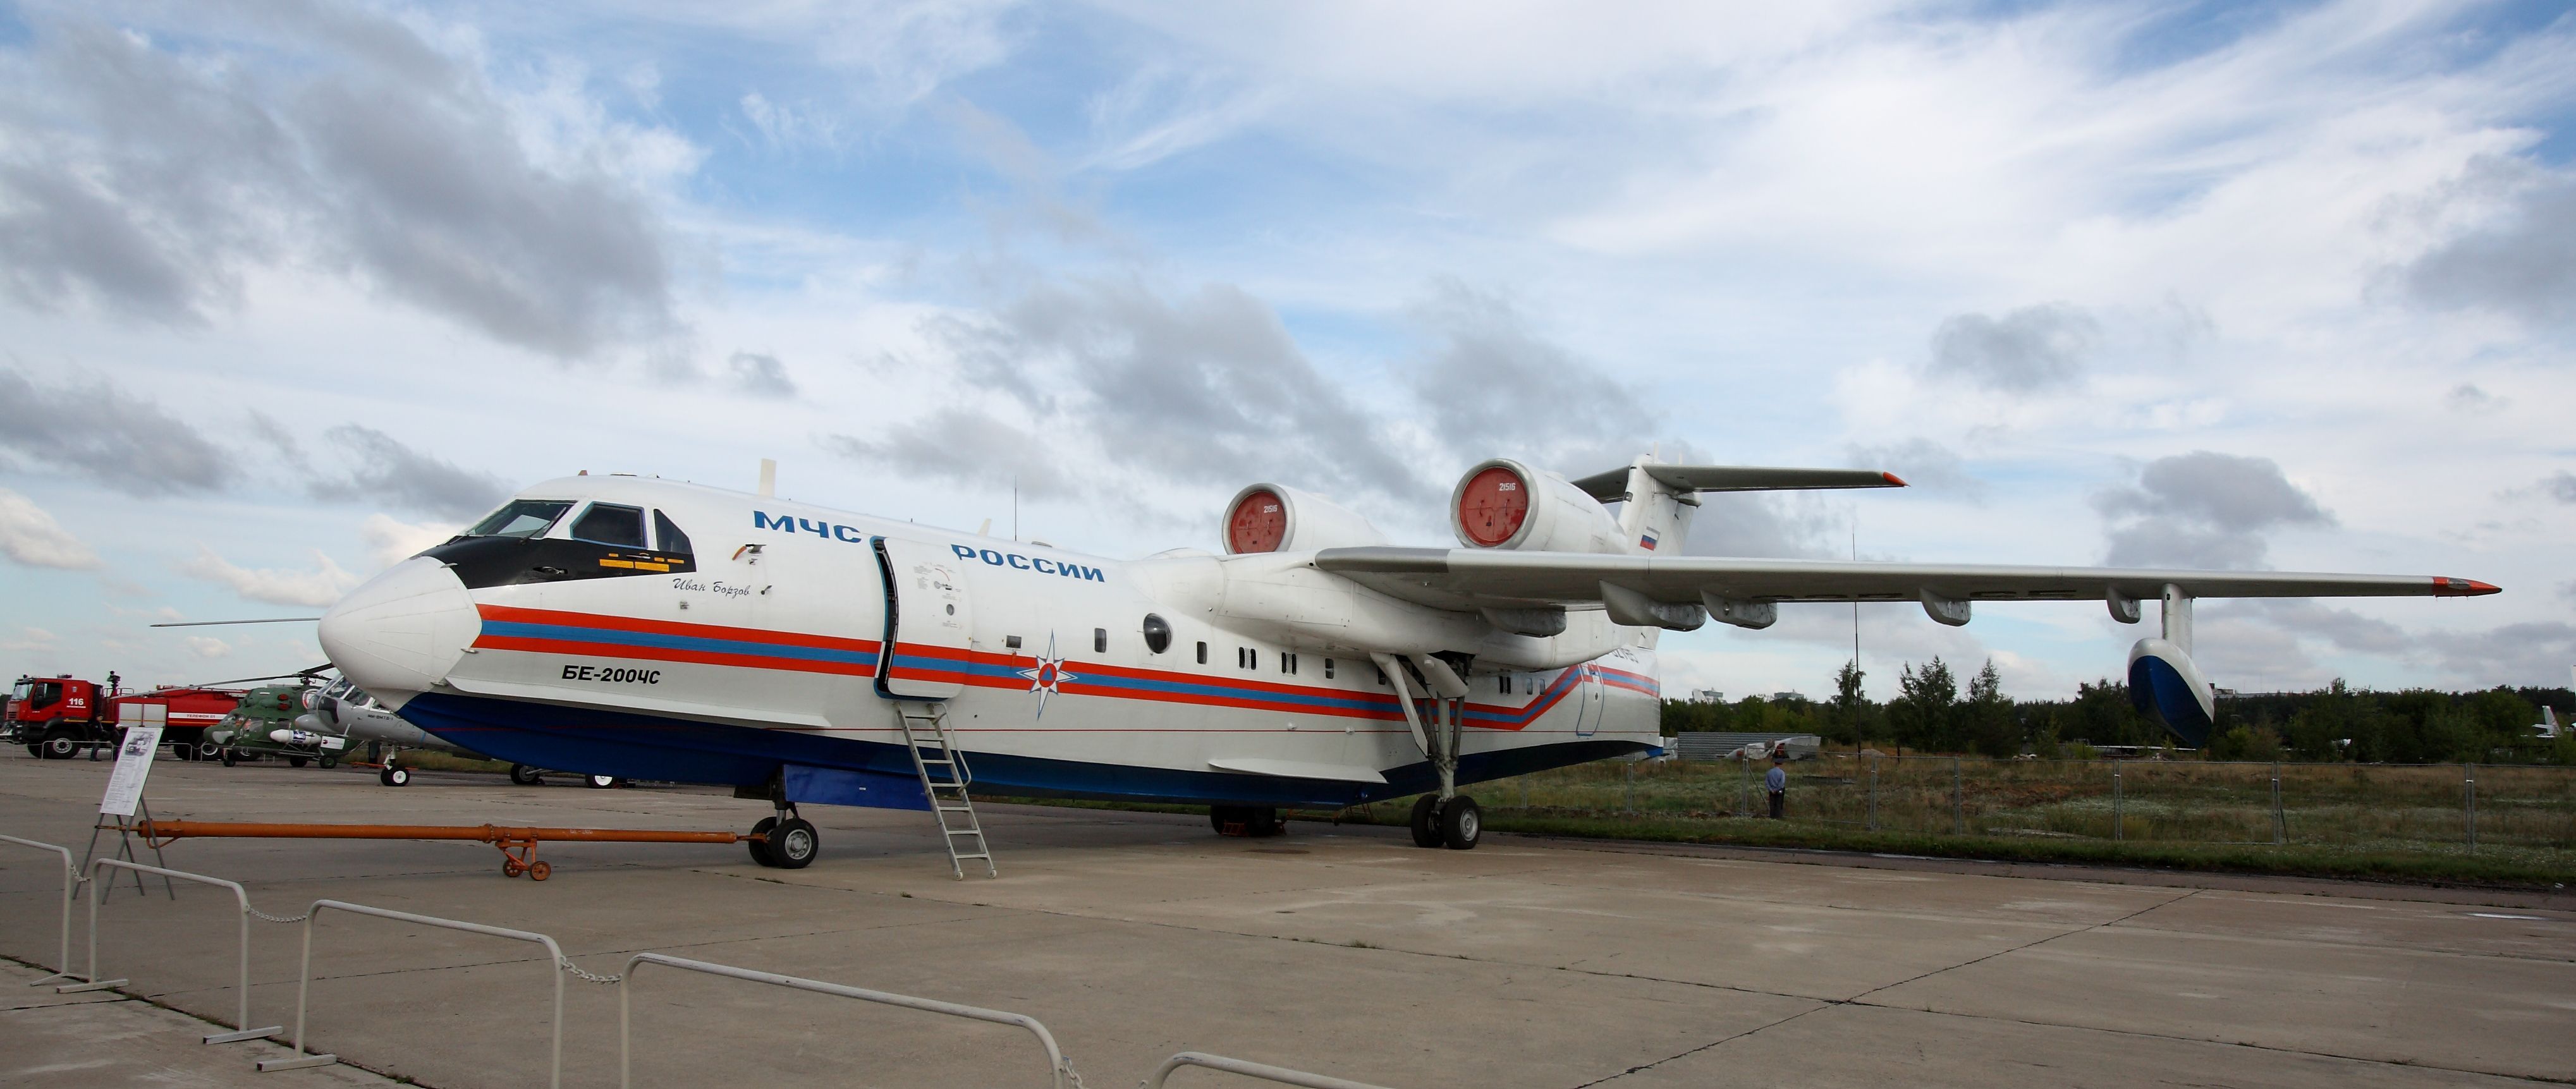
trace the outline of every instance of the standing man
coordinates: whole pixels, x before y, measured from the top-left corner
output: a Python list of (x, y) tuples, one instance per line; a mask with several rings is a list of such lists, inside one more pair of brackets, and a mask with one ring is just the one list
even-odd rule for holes
[(1765, 782), (1768, 795), (1770, 818), (1776, 820), (1785, 819), (1785, 792), (1787, 777), (1784, 764), (1787, 758), (1785, 742), (1773, 750), (1773, 767), (1767, 772)]

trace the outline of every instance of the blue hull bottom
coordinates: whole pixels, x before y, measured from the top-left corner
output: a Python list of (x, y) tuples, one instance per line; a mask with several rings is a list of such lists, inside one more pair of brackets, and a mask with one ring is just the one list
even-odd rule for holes
[[(441, 693), (422, 693), (403, 707), (401, 717), (452, 743), (504, 760), (586, 774), (747, 787), (765, 786), (789, 764), (914, 780), (914, 768), (900, 745), (662, 717)], [(969, 757), (977, 793), (1179, 803), (1334, 808), (1437, 790), (1437, 772), (1426, 760), (1386, 771), (1387, 784), (1346, 783), (1220, 772), (1187, 771), (982, 753)], [(1462, 785), (1646, 751), (1648, 746), (1628, 741), (1594, 740), (1464, 755), (1457, 775)]]

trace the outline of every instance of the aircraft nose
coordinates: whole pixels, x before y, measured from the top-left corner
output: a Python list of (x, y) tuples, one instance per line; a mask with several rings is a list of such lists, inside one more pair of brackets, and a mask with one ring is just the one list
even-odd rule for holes
[(479, 632), (480, 620), (470, 594), (448, 566), (435, 559), (417, 556), (383, 572), (348, 594), (321, 617), (317, 634), (327, 656), (345, 677), (395, 708), (446, 677)]

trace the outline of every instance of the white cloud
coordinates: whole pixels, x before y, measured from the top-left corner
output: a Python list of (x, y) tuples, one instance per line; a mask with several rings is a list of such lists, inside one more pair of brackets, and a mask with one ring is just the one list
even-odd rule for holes
[(56, 650), (59, 637), (51, 631), (31, 626), (22, 626), (20, 637), (0, 643), (0, 650), (19, 652), (41, 652)]
[(343, 569), (327, 555), (317, 549), (311, 553), (317, 565), (314, 570), (246, 569), (223, 559), (210, 548), (200, 544), (197, 556), (181, 564), (179, 570), (188, 576), (229, 586), (244, 599), (275, 604), (326, 608), (358, 584), (359, 577)]
[(214, 659), (228, 656), (233, 648), (221, 639), (203, 636), (189, 636), (184, 638), (184, 645), (191, 654), (201, 659)]
[(0, 488), (0, 551), (18, 563), (30, 566), (69, 569), (90, 569), (101, 566), (101, 560), (90, 547), (61, 527), (51, 515), (25, 496), (5, 488)]
[(434, 522), (415, 524), (402, 522), (380, 512), (367, 517), (360, 526), (360, 536), (367, 549), (371, 570), (382, 570), (446, 540), (460, 531), (460, 525)]

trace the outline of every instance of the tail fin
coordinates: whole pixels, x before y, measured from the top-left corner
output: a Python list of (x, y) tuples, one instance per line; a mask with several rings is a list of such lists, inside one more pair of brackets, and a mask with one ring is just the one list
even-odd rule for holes
[(1651, 454), (1638, 457), (1629, 466), (1576, 479), (1570, 482), (1603, 503), (1625, 502), (1620, 523), (1632, 545), (1647, 552), (1676, 552), (1685, 539), (1693, 509), (1699, 506), (1698, 493), (1781, 490), (1814, 490), (1901, 487), (1906, 483), (1891, 473), (1869, 470), (1674, 465), (1659, 463)]

